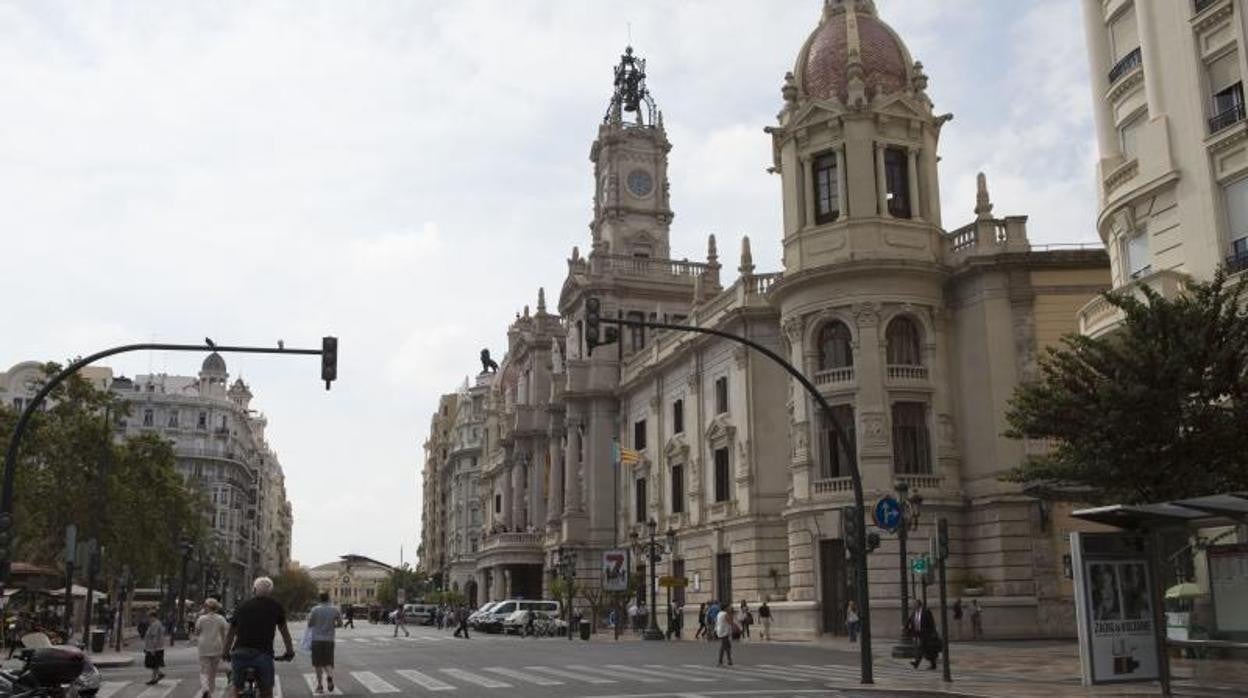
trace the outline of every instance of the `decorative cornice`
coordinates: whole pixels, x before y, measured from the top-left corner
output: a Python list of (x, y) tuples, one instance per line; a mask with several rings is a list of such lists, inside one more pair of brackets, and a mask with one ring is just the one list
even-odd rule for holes
[(1138, 159), (1132, 159), (1115, 169), (1105, 178), (1104, 183), (1105, 190), (1107, 195), (1118, 187), (1138, 174), (1139, 170), (1139, 163)]
[(1143, 67), (1141, 65), (1134, 68), (1114, 83), (1107, 92), (1106, 99), (1111, 103), (1115, 102), (1138, 86), (1142, 86), (1144, 80)]
[(1212, 6), (1191, 19), (1193, 31), (1202, 32), (1218, 22), (1230, 17), (1233, 13), (1233, 4), (1228, 0), (1224, 0), (1221, 4), (1216, 6)]

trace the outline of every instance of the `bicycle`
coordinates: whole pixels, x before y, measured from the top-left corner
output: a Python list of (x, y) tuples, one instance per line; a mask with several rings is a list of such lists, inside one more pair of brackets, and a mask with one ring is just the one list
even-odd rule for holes
[[(252, 666), (248, 666), (243, 669), (243, 685), (238, 694), (239, 698), (260, 698), (262, 694), (258, 682), (258, 678), (256, 668)], [(293, 652), (273, 658), (275, 662), (288, 662), (293, 660), (294, 656)], [(274, 673), (276, 675), (276, 669)]]

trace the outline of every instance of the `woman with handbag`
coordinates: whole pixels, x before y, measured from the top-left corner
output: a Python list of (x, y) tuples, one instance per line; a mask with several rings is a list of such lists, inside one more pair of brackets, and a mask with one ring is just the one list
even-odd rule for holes
[(146, 683), (153, 686), (166, 676), (161, 670), (164, 665), (164, 649), (167, 637), (164, 625), (160, 620), (157, 612), (154, 610), (149, 613), (149, 621), (147, 631), (143, 638), (144, 660), (144, 666), (152, 671), (151, 679)]

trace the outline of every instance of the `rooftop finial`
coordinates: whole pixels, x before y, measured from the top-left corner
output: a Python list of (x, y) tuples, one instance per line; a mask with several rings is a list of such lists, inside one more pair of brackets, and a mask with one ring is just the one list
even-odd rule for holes
[(716, 238), (714, 234), (710, 234), (708, 237), (708, 248), (707, 257), (708, 265), (718, 267), (718, 258)]
[(749, 275), (753, 274), (755, 267), (753, 263), (749, 237), (747, 235), (742, 237), (742, 243), (740, 263), (738, 271), (743, 275)]
[(547, 310), (546, 305), (546, 301), (544, 291), (544, 287), (539, 287), (537, 305), (537, 313), (540, 315), (546, 314)]
[(994, 205), (991, 203), (987, 186), (986, 175), (982, 172), (977, 173), (977, 185), (976, 206), (974, 210), (978, 220), (986, 220), (991, 219), (991, 213)]
[(656, 125), (656, 105), (645, 84), (646, 75), (645, 71), (646, 61), (633, 55), (633, 48), (629, 45), (621, 56), (620, 63), (614, 68), (614, 93), (603, 123), (616, 123), (622, 121), (623, 112), (636, 113), (636, 124)]

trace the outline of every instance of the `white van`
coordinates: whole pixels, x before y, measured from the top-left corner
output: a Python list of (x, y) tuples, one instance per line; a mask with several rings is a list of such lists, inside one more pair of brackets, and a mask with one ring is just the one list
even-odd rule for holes
[(404, 622), (411, 624), (426, 624), (438, 607), (432, 604), (411, 603), (403, 605)]
[(501, 632), (503, 628), (503, 621), (510, 615), (518, 610), (531, 610), (545, 614), (552, 618), (558, 617), (560, 610), (560, 602), (556, 601), (508, 599), (500, 602), (482, 615), (478, 625), (479, 629), (486, 632)]
[(505, 633), (519, 633), (522, 629), (521, 625), (527, 616), (522, 612), (529, 611), (536, 616), (544, 616), (552, 620), (559, 618), (561, 609), (560, 602), (548, 600), (518, 600), (514, 611), (502, 619), (501, 630)]

